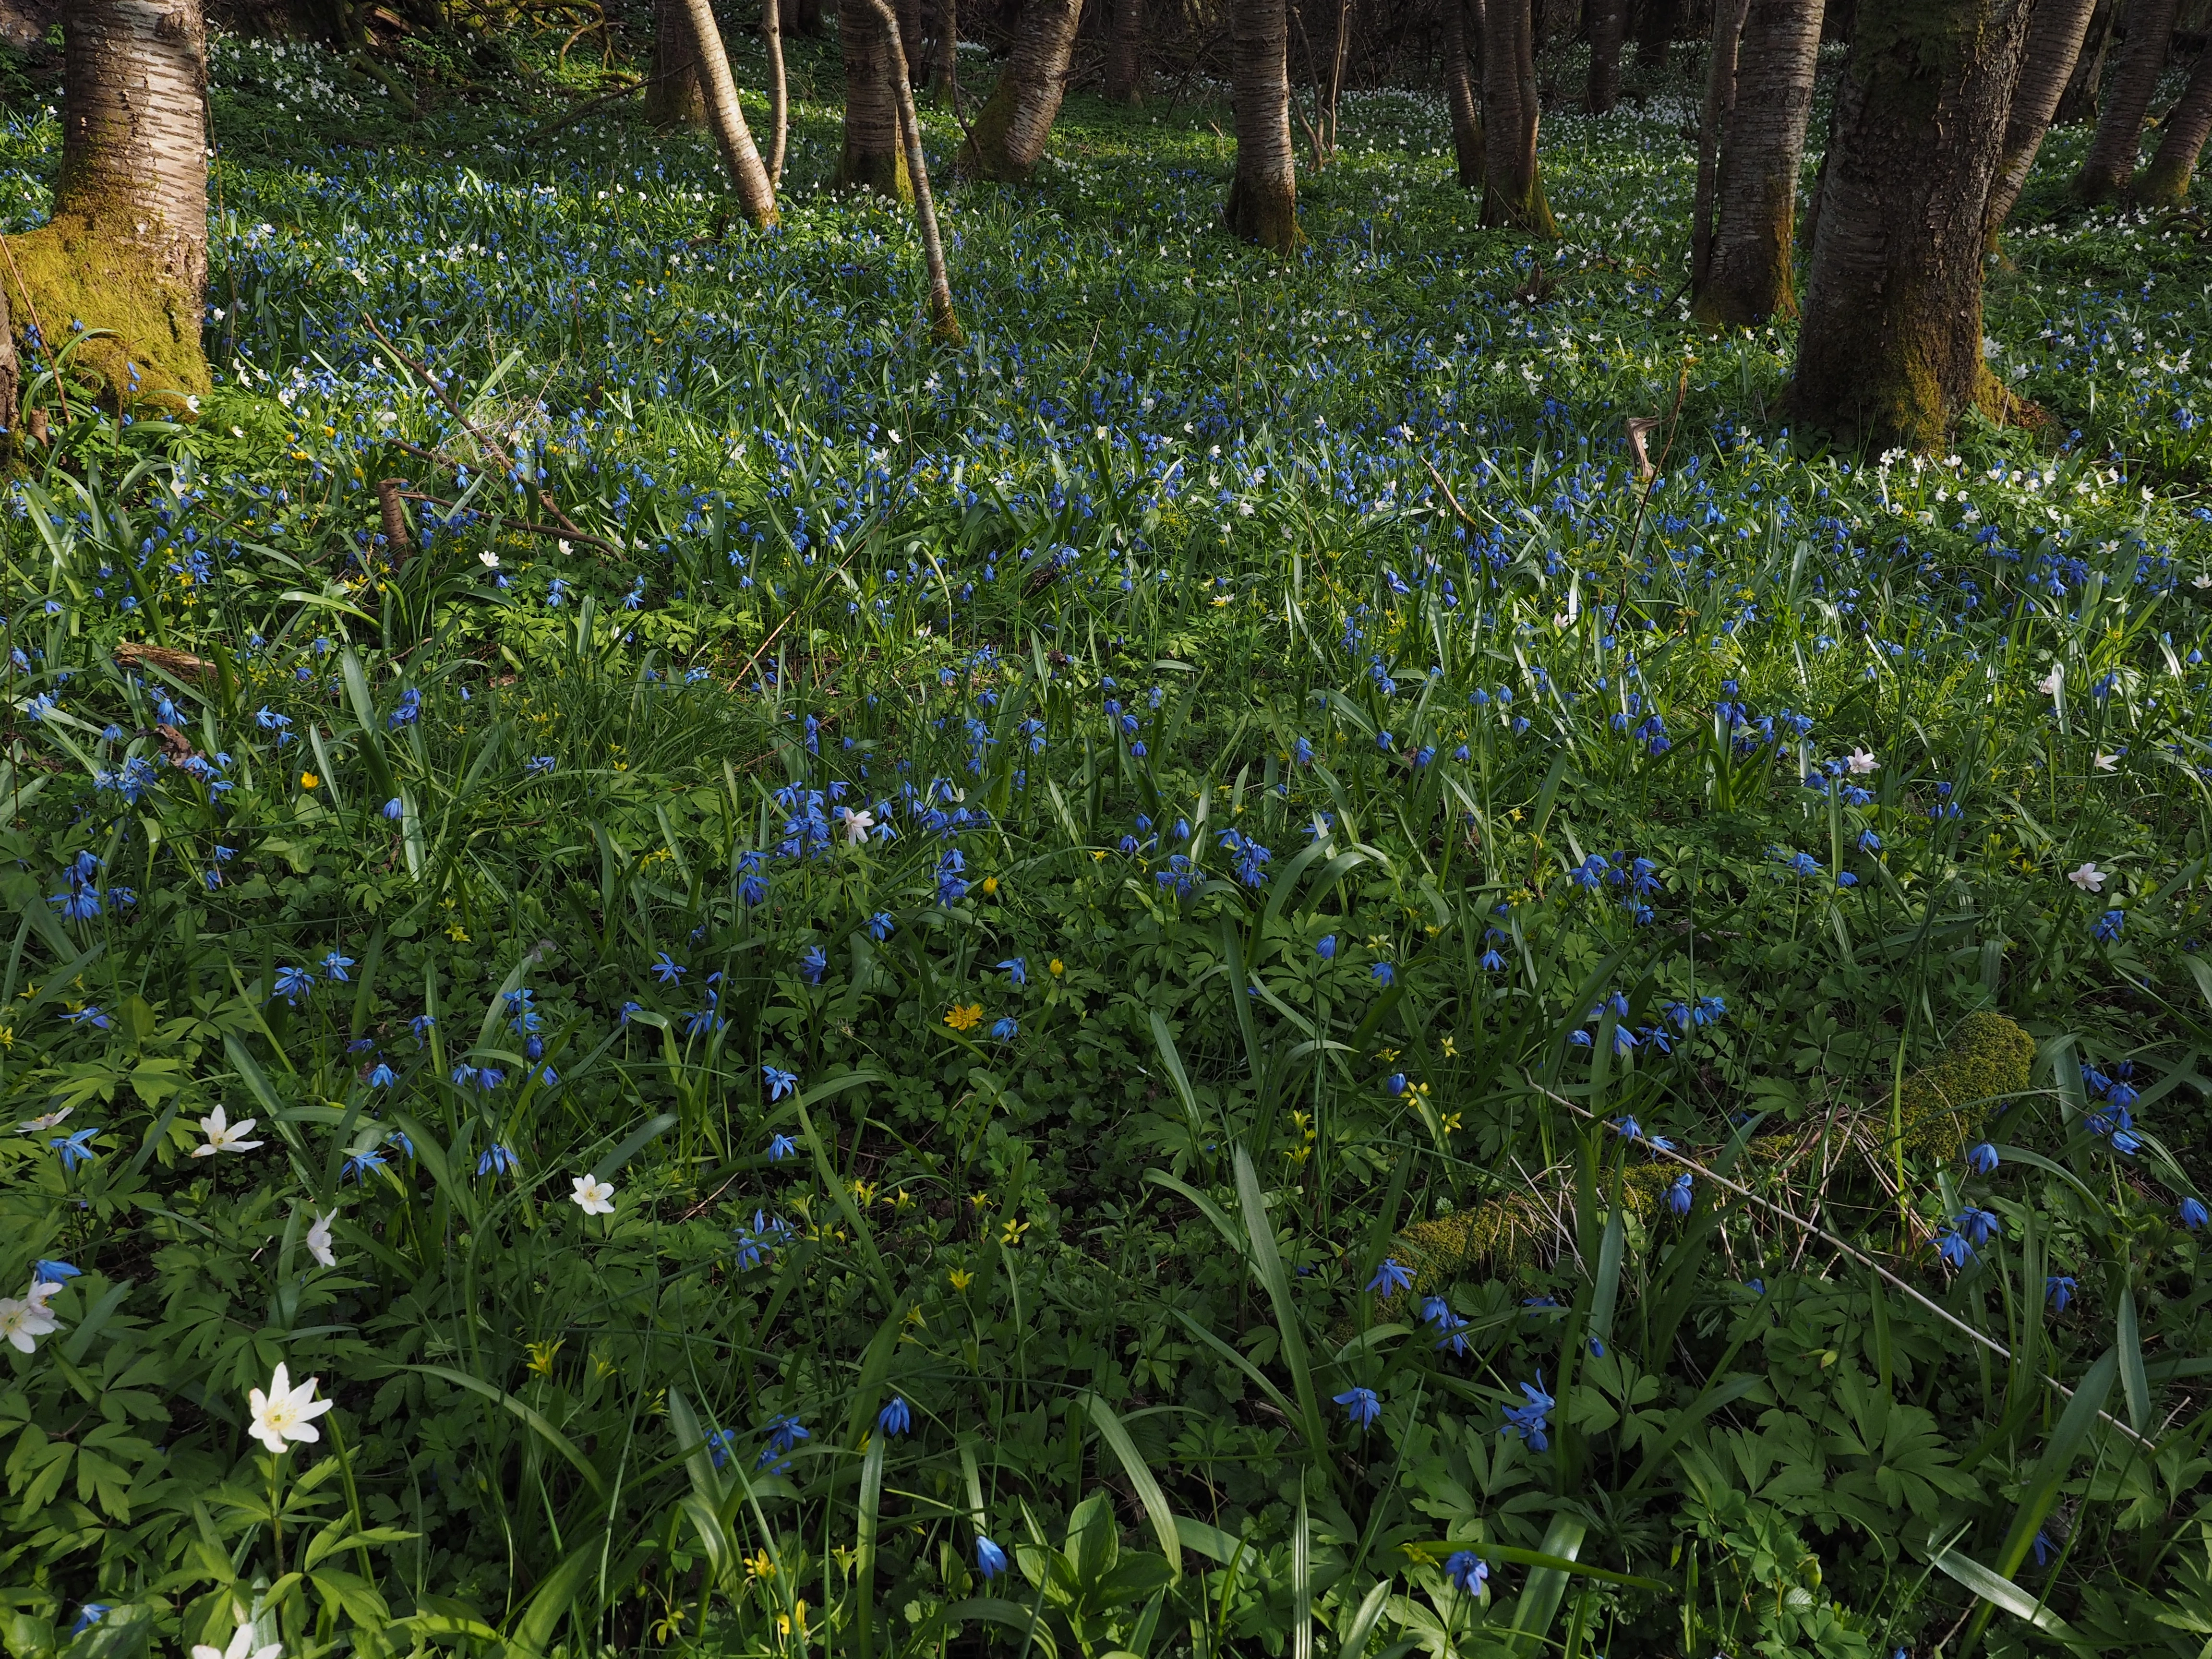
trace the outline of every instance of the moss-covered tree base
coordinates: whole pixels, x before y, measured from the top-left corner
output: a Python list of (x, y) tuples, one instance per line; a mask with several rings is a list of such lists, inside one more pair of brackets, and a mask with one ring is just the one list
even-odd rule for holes
[(955, 158), (956, 176), (1011, 183), (1025, 183), (1033, 169), (1022, 167), (1008, 150), (1007, 137), (1015, 108), (1016, 94), (1011, 74), (1002, 74), (990, 97), (985, 102)]
[(861, 188), (902, 203), (911, 203), (914, 196), (912, 180), (902, 152), (895, 149), (887, 154), (878, 152), (860, 153), (848, 145), (842, 155), (832, 181), (833, 188)]
[(1486, 188), (1481, 219), (1484, 227), (1510, 228), (1539, 240), (1558, 240), (1559, 234), (1556, 221), (1548, 205), (1539, 173), (1531, 167), (1526, 191), (1510, 195), (1501, 190), (1494, 179)]
[(95, 400), (112, 412), (152, 403), (173, 416), (191, 418), (191, 400), (212, 389), (194, 301), (170, 283), (134, 240), (88, 216), (64, 215), (37, 230), (7, 239), (8, 261), (0, 264), (0, 279), (8, 284), (11, 322), (26, 375), (57, 367), (71, 385), (90, 386)]
[(1297, 222), (1295, 186), (1273, 188), (1256, 185), (1240, 175), (1233, 179), (1224, 210), (1224, 222), (1233, 234), (1280, 254), (1294, 251), (1304, 239)]

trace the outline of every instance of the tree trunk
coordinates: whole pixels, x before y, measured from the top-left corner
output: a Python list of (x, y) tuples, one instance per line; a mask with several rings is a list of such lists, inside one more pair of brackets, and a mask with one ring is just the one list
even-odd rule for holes
[(860, 186), (902, 201), (912, 200), (913, 186), (899, 129), (897, 106), (890, 81), (890, 39), (873, 11), (871, 0), (839, 0), (839, 42), (845, 77), (843, 148), (833, 182), (839, 187)]
[(1982, 319), (1983, 210), (1997, 162), (2027, 30), (2027, 0), (1862, 0), (1857, 32), (1838, 90), (1796, 361), (1793, 402), (1802, 420), (1876, 444), (1929, 452), (1942, 445), (1957, 415), (1975, 402), (2002, 407), (2007, 396), (1984, 366)]
[(1637, 62), (1639, 70), (1663, 70), (1667, 65), (1673, 40), (1680, 24), (1680, 0), (1645, 0), (1638, 27)]
[(1131, 106), (1142, 104), (1146, 77), (1144, 0), (1114, 0), (1111, 21), (1111, 40), (1107, 70), (1106, 94), (1110, 100)]
[[(807, 38), (818, 38), (823, 31), (821, 6), (821, 0), (791, 0), (789, 9), (785, 15), (791, 33)], [(843, 16), (841, 10), (841, 27)]]
[(1817, 65), (1823, 0), (1752, 0), (1744, 15), (1735, 76), (1735, 94), (1724, 126), (1717, 180), (1718, 213), (1708, 264), (1693, 299), (1693, 316), (1711, 325), (1741, 325), (1797, 314), (1792, 268), (1796, 193)]
[(647, 119), (660, 127), (704, 125), (705, 107), (687, 0), (654, 0), (654, 37), (645, 93), (645, 112)]
[(1066, 89), (1083, 0), (1030, 0), (1020, 15), (1014, 48), (956, 158), (956, 173), (1006, 182), (1025, 182), (1041, 158)]
[(1483, 125), (1469, 70), (1468, 15), (1471, 9), (1477, 18), (1474, 40), (1479, 43), (1481, 39), (1483, 0), (1442, 0), (1444, 54), (1443, 72), (1459, 185), (1470, 190), (1485, 184), (1486, 172)]
[(950, 102), (957, 114), (959, 106), (957, 55), (958, 15), (957, 0), (939, 0), (939, 24), (932, 77), (932, 92)]
[(2087, 36), (2096, 0), (2036, 0), (2023, 57), (2022, 68), (2009, 110), (1997, 173), (1992, 184), (1984, 220), (1986, 247), (1995, 252), (2005, 222), (2021, 191), (2075, 66)]
[(2148, 205), (2179, 205), (2185, 198), (2197, 162), (2212, 129), (2212, 45), (2208, 45), (2198, 55), (2181, 98), (2166, 117), (2160, 142), (2152, 161), (2137, 180), (2136, 199)]
[(1591, 55), (1585, 92), (1585, 106), (1589, 113), (1601, 114), (1611, 111), (1618, 100), (1626, 0), (1589, 0), (1586, 14)]
[(1285, 0), (1232, 0), (1232, 78), (1236, 135), (1236, 168), (1224, 212), (1228, 227), (1235, 234), (1279, 252), (1289, 252), (1301, 239), (1296, 216), (1295, 165), (1291, 126)]
[(1737, 66), (1747, 0), (1723, 0), (1717, 5), (1698, 131), (1691, 223), (1691, 281), (1693, 292), (1703, 289), (1711, 257), (1713, 202), (1717, 183), (1720, 151), (1726, 123), (1735, 99)]
[(763, 228), (777, 222), (774, 190), (744, 117), (720, 32), (709, 0), (686, 0), (698, 58), (701, 81), (708, 120), (743, 212), (753, 227)]
[(2104, 68), (2119, 13), (2119, 0), (2096, 0), (2083, 45), (2054, 117), (2053, 125), (2069, 125), (2093, 124), (2097, 118)]
[[(897, 21), (902, 45), (908, 41), (919, 42), (922, 36), (921, 9), (920, 0), (895, 0), (895, 14)], [(913, 73), (919, 66), (909, 62), (909, 74)], [(919, 85), (919, 81), (909, 84)]]
[(789, 118), (788, 87), (782, 45), (781, 25), (781, 0), (763, 0), (762, 28), (769, 76), (771, 146), (767, 165), (768, 178), (772, 191), (779, 191), (787, 155)]
[(2126, 15), (2125, 39), (2088, 155), (2071, 186), (2076, 198), (2087, 204), (2112, 200), (2126, 192), (2138, 160), (2142, 129), (2166, 58), (2179, 0), (2130, 0)]
[(879, 31), (886, 79), (893, 100), (897, 132), (912, 189), (927, 275), (933, 336), (942, 343), (958, 346), (964, 339), (955, 313), (912, 90), (910, 74), (896, 15), (887, 0), (862, 0)]
[(52, 215), (46, 227), (9, 240), (0, 271), (17, 329), (38, 331), (49, 362), (75, 330), (112, 331), (78, 341), (67, 366), (79, 374), (99, 379), (102, 402), (118, 410), (141, 399), (156, 399), (183, 414), (211, 386), (199, 334), (207, 268), (206, 35), (200, 0), (72, 0), (64, 16), (64, 146)]
[(1533, 20), (1528, 0), (1490, 0), (1486, 8), (1482, 51), (1486, 156), (1486, 188), (1482, 217), (1485, 226), (1506, 226), (1543, 239), (1557, 238), (1558, 228), (1544, 197), (1538, 166), (1537, 141), (1540, 109), (1534, 57)]

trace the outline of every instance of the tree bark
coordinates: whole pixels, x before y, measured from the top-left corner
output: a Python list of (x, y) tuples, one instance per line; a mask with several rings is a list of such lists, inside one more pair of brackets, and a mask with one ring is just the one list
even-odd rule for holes
[(2166, 117), (2160, 144), (2152, 161), (2136, 181), (2136, 199), (2147, 204), (2179, 205), (2185, 199), (2196, 165), (2212, 129), (2212, 45), (2208, 45), (2198, 55), (2181, 98)]
[(705, 107), (687, 0), (654, 0), (654, 36), (645, 92), (646, 118), (659, 127), (704, 125)]
[(769, 75), (771, 147), (767, 166), (769, 182), (773, 191), (779, 191), (787, 155), (789, 118), (788, 87), (782, 45), (781, 25), (781, 0), (763, 0), (762, 29)]
[(1638, 26), (1637, 64), (1640, 70), (1663, 70), (1667, 65), (1674, 36), (1680, 26), (1681, 0), (1645, 0)]
[(1748, 0), (1721, 0), (1717, 3), (1698, 131), (1698, 143), (1691, 220), (1691, 274), (1692, 292), (1702, 290), (1711, 259), (1713, 202), (1717, 183), (1720, 151), (1729, 114), (1733, 106), (1742, 31)]
[(1585, 108), (1592, 114), (1609, 112), (1618, 101), (1626, 0), (1590, 0), (1585, 13), (1591, 54), (1585, 91)]
[(957, 113), (959, 105), (957, 54), (958, 15), (957, 0), (939, 0), (934, 60), (931, 80), (932, 93), (949, 101)]
[(1236, 168), (1225, 209), (1226, 224), (1235, 234), (1279, 252), (1291, 252), (1301, 238), (1296, 216), (1295, 164), (1291, 127), (1285, 0), (1232, 0), (1232, 75), (1236, 136)]
[(1482, 217), (1484, 225), (1509, 227), (1539, 238), (1555, 239), (1559, 231), (1544, 195), (1538, 167), (1537, 143), (1540, 110), (1534, 55), (1534, 22), (1527, 0), (1490, 0), (1486, 8), (1482, 52), (1486, 188)]
[(754, 228), (764, 228), (776, 223), (777, 215), (773, 187), (743, 114), (721, 37), (708, 0), (685, 0), (696, 45), (708, 118), (742, 211)]
[(1984, 367), (1982, 352), (1983, 210), (1997, 162), (2027, 26), (2028, 0), (1862, 0), (1856, 34), (1838, 86), (1791, 395), (1800, 419), (1874, 444), (1928, 451), (1943, 445), (1954, 418), (1971, 404), (2004, 408), (2008, 397)]
[(1484, 131), (1468, 62), (1468, 14), (1472, 9), (1476, 19), (1473, 40), (1480, 42), (1484, 0), (1442, 0), (1443, 44), (1443, 72), (1459, 185), (1471, 190), (1485, 184), (1486, 174)]
[(2054, 125), (2092, 125), (2097, 118), (2104, 68), (2119, 13), (2119, 0), (2096, 0), (2083, 44), (2054, 117)]
[(206, 33), (200, 0), (71, 0), (64, 18), (64, 145), (52, 219), (38, 230), (9, 239), (0, 271), (17, 329), (39, 329), (50, 362), (83, 325), (64, 367), (101, 383), (101, 401), (117, 410), (150, 398), (185, 413), (211, 386), (199, 334), (207, 268)]
[(1112, 32), (1107, 71), (1107, 95), (1110, 100), (1133, 106), (1142, 104), (1146, 78), (1144, 0), (1114, 0), (1111, 21)]
[(808, 38), (818, 38), (823, 33), (821, 0), (793, 0), (786, 15), (792, 33)]
[(890, 40), (869, 0), (839, 0), (839, 41), (846, 84), (842, 152), (833, 181), (837, 186), (860, 186), (904, 202), (913, 199), (913, 185), (899, 128), (897, 106), (890, 83)]
[(1717, 180), (1718, 212), (1707, 264), (1693, 296), (1693, 315), (1711, 325), (1741, 325), (1797, 314), (1792, 265), (1796, 195), (1820, 46), (1823, 0), (1752, 0), (1746, 11), (1737, 51), (1734, 94), (1723, 130)]
[(896, 15), (887, 0), (861, 0), (872, 15), (881, 33), (884, 70), (894, 104), (896, 122), (912, 191), (927, 276), (933, 336), (941, 343), (958, 346), (964, 340), (954, 307), (912, 90), (910, 75)]
[(1029, 0), (1020, 15), (1014, 48), (957, 155), (957, 173), (1007, 182), (1025, 182), (1042, 155), (1067, 82), (1083, 0)]
[(2076, 198), (2088, 204), (2112, 200), (2126, 192), (2138, 160), (2142, 130), (2168, 51), (2179, 0), (2130, 0), (2126, 15), (2125, 41), (2098, 121), (2090, 151), (2071, 186)]
[(1985, 212), (1985, 244), (1994, 252), (2004, 225), (2027, 180), (2044, 137), (2052, 121), (2087, 38), (2096, 0), (2036, 0), (2023, 56), (2022, 68), (2009, 109), (1998, 168)]

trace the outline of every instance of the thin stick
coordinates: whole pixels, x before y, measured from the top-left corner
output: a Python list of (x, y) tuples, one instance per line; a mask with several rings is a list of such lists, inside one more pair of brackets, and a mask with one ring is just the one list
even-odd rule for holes
[[(503, 514), (487, 514), (503, 528), (511, 528), (541, 536), (581, 542), (603, 550), (619, 558), (625, 556), (625, 550), (596, 537), (560, 526), (543, 525)], [(413, 489), (398, 489), (391, 493), (400, 498), (423, 502), (451, 510), (457, 507), (457, 503)]]
[[(1832, 1234), (1713, 1171), (1687, 1155), (1644, 1139), (1638, 1142), (1653, 1154), (1665, 1158), (1769, 1212), (1784, 1222), (1820, 1237), (1838, 1252), (1879, 1275), (1887, 1284), (1966, 1336), (1985, 1347), (2008, 1364), (2015, 1363), (2010, 1351), (1978, 1329), (1962, 1321), (1862, 1251)], [(1581, 1105), (1537, 1084), (1523, 1073), (1530, 1090), (1626, 1139), (1625, 1132)], [(2148, 1449), (2155, 1444), (2101, 1408), (2099, 1416)], [(2038, 1369), (2037, 1376), (2067, 1400), (2074, 1398), (2074, 1391)]]
[(35, 303), (15, 263), (7, 237), (0, 235), (0, 257), (5, 257), (17, 287), (22, 292), (33, 326), (45, 349), (64, 419), (71, 419), (66, 392), (59, 369), (53, 343), (45, 330), (36, 311)]
[(771, 150), (767, 164), (771, 186), (780, 191), (787, 146), (788, 94), (780, 21), (780, 0), (763, 0), (762, 29), (768, 62), (771, 111)]

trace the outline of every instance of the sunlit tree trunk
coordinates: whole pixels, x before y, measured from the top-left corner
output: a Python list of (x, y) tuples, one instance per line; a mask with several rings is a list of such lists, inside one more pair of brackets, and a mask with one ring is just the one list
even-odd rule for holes
[(775, 224), (777, 216), (773, 188), (743, 113), (720, 34), (709, 0), (686, 0), (699, 63), (700, 80), (708, 120), (741, 209), (748, 221), (757, 228)]
[(688, 0), (654, 0), (654, 36), (645, 92), (646, 117), (656, 125), (703, 125), (705, 118), (704, 99), (698, 71)]
[(1983, 211), (1995, 173), (2027, 26), (2027, 0), (1862, 0), (1856, 34), (1838, 86), (1800, 334), (1793, 401), (1801, 420), (1876, 445), (1930, 451), (1944, 443), (1955, 417), (1972, 403), (2002, 407), (2006, 395), (1984, 367), (1982, 349)]
[(2208, 46), (2197, 57), (2183, 95), (2164, 120), (2160, 141), (2153, 160), (2136, 181), (2136, 200), (2149, 204), (2174, 205), (2185, 201), (2197, 162), (2212, 130), (2212, 46)]
[(2130, 0), (2126, 14), (2126, 33), (2120, 57), (2103, 101), (2090, 151), (2071, 186), (2077, 199), (2091, 203), (2112, 200), (2126, 192), (2138, 160), (2142, 130), (2169, 48), (2179, 0)]
[(762, 30), (769, 76), (770, 115), (770, 151), (767, 161), (768, 179), (772, 191), (780, 191), (787, 153), (789, 118), (788, 88), (781, 35), (781, 0), (763, 0)]
[(943, 344), (959, 345), (964, 337), (957, 319), (912, 90), (911, 76), (896, 15), (887, 0), (860, 0), (879, 31), (885, 75), (893, 102), (895, 123), (913, 192), (913, 200), (927, 267), (933, 337)]
[(1235, 234), (1279, 252), (1291, 251), (1299, 239), (1287, 69), (1287, 19), (1285, 0), (1235, 0), (1232, 18), (1232, 69), (1236, 137), (1236, 169), (1224, 211), (1228, 226)]
[(1487, 0), (1482, 48), (1486, 188), (1482, 222), (1486, 225), (1509, 227), (1540, 238), (1555, 238), (1559, 231), (1544, 196), (1538, 168), (1537, 142), (1540, 111), (1534, 54), (1534, 26), (1528, 0)]
[[(1443, 72), (1459, 184), (1466, 189), (1479, 188), (1486, 182), (1484, 129), (1469, 66), (1468, 48), (1471, 40), (1479, 43), (1481, 38), (1484, 0), (1441, 0), (1443, 40)], [(1471, 12), (1475, 24), (1471, 36), (1468, 26)]]
[(1709, 325), (1746, 325), (1797, 313), (1791, 268), (1797, 187), (1814, 81), (1821, 26), (1822, 0), (1752, 0), (1746, 11), (1736, 52), (1734, 96), (1723, 130), (1717, 178), (1717, 214), (1708, 263), (1693, 292), (1693, 314)]
[(912, 199), (913, 188), (900, 134), (897, 108), (890, 82), (889, 39), (868, 0), (839, 0), (839, 41), (845, 77), (843, 145), (834, 182), (840, 186), (860, 186), (902, 201)]
[(2085, 39), (2053, 118), (2053, 125), (2069, 125), (2094, 123), (2097, 117), (2106, 61), (2120, 10), (2119, 0), (2095, 0)]
[(2076, 64), (2089, 27), (2096, 0), (2035, 0), (2021, 73), (2009, 109), (1997, 173), (1992, 184), (1985, 216), (1986, 245), (1994, 252), (2004, 224), (2021, 192)]
[(8, 240), (9, 259), (0, 268), (16, 331), (39, 331), (49, 356), (82, 324), (86, 331), (112, 331), (79, 340), (70, 362), (76, 371), (99, 377), (105, 402), (118, 407), (144, 398), (178, 404), (210, 386), (199, 332), (207, 270), (206, 34), (200, 0), (71, 0), (64, 18), (64, 143), (52, 217), (46, 227)]
[(1113, 0), (1110, 46), (1107, 70), (1107, 96), (1113, 100), (1133, 106), (1142, 103), (1146, 77), (1145, 25), (1144, 0)]
[(956, 170), (963, 174), (1013, 182), (1026, 180), (1040, 159), (1065, 94), (1083, 0), (1028, 0), (1020, 15), (1014, 47), (989, 97), (986, 100), (957, 157)]
[(1585, 106), (1590, 113), (1605, 113), (1611, 110), (1618, 100), (1626, 7), (1626, 0), (1590, 0), (1585, 12), (1591, 54), (1585, 90)]

